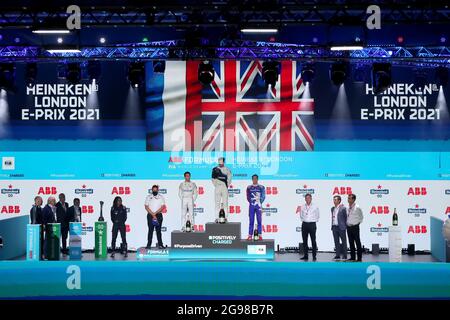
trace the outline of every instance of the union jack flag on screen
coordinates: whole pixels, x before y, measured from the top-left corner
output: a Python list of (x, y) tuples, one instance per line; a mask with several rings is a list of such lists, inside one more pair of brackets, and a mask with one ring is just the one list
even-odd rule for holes
[(212, 61), (215, 70), (214, 80), (210, 85), (204, 86), (198, 81), (197, 74), (199, 61), (167, 61), (164, 74), (154, 73), (151, 64), (147, 68), (147, 125), (148, 129), (147, 150), (152, 151), (312, 151), (314, 147), (314, 100), (309, 97), (301, 77), (300, 64), (294, 61), (282, 61), (278, 81), (274, 87), (267, 87), (262, 77), (262, 61)]

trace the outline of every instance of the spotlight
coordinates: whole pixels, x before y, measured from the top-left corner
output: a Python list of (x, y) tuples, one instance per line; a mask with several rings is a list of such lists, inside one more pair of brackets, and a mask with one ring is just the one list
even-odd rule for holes
[(101, 37), (99, 40), (100, 43), (103, 44), (107, 41), (106, 40), (105, 37)]
[(163, 60), (157, 60), (153, 61), (153, 72), (156, 73), (164, 73), (165, 71), (165, 61)]
[(133, 62), (129, 64), (128, 69), (128, 79), (130, 83), (133, 87), (138, 88), (144, 81), (145, 71), (145, 67), (144, 63), (140, 62)]
[(90, 80), (97, 80), (100, 78), (101, 72), (101, 65), (100, 61), (97, 60), (93, 60), (88, 62), (87, 69), (88, 75)]
[(343, 62), (336, 62), (331, 65), (330, 70), (330, 80), (337, 86), (339, 86), (344, 83), (348, 75), (348, 67), (347, 63)]
[(57, 41), (60, 45), (63, 41), (63, 38), (59, 37), (57, 40)]
[(446, 37), (442, 36), (440, 39), (441, 44), (442, 43), (445, 43), (446, 41)]
[(279, 75), (280, 67), (280, 63), (277, 61), (265, 61), (264, 63), (263, 61), (262, 76), (266, 85), (274, 87), (278, 79)]
[(301, 78), (302, 78), (304, 83), (306, 84), (307, 83), (312, 82), (313, 79), (315, 75), (315, 70), (313, 65), (308, 63), (302, 65)]
[(436, 82), (438, 86), (446, 87), (449, 79), (448, 68), (440, 66), (436, 68), (435, 75)]
[(404, 37), (402, 36), (398, 36), (397, 38), (397, 42), (401, 44), (404, 42)]
[(391, 85), (392, 81), (391, 68), (391, 64), (389, 63), (373, 63), (372, 68), (372, 84), (374, 92), (374, 93), (378, 93), (382, 92), (388, 88)]
[(209, 61), (204, 61), (199, 64), (198, 69), (198, 80), (204, 85), (209, 85), (214, 79), (214, 69), (212, 65)]
[(36, 80), (37, 74), (37, 64), (35, 63), (28, 63), (26, 64), (25, 73), (25, 80), (28, 87), (32, 87)]
[(0, 66), (0, 89), (11, 90), (15, 89), (14, 88), (15, 78), (15, 65), (12, 63), (1, 63)]
[(78, 84), (81, 78), (81, 69), (79, 64), (77, 63), (70, 63), (68, 64), (67, 65), (66, 74), (66, 78), (69, 84)]

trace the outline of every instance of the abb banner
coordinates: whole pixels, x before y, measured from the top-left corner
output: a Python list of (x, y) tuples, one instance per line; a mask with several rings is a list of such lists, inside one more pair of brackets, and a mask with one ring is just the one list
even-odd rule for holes
[[(331, 211), (333, 195), (340, 195), (347, 206), (347, 194), (354, 193), (357, 197), (356, 201), (363, 210), (364, 220), (361, 226), (361, 237), (363, 245), (370, 248), (372, 243), (379, 243), (381, 247), (388, 247), (388, 228), (391, 224), (393, 212), (395, 208), (399, 216), (399, 224), (402, 228), (403, 248), (410, 244), (415, 244), (417, 250), (430, 250), (429, 221), (431, 215), (445, 220), (450, 214), (450, 189), (447, 181), (431, 180), (404, 181), (388, 180), (381, 181), (371, 180), (260, 180), (266, 189), (266, 198), (263, 204), (263, 238), (274, 239), (280, 247), (296, 246), (301, 240), (300, 206), (304, 204), (304, 194), (312, 193), (313, 201), (320, 209), (320, 219), (318, 223), (317, 238), (319, 250), (332, 251), (334, 246), (331, 231)], [(121, 196), (124, 204), (128, 209), (127, 240), (130, 248), (136, 248), (145, 245), (148, 230), (144, 202), (153, 184), (158, 184), (166, 202), (163, 225), (163, 241), (170, 246), (170, 232), (181, 228), (180, 200), (178, 196), (178, 186), (181, 181), (168, 180), (28, 180), (1, 180), (0, 185), (0, 220), (29, 214), (35, 196), (40, 195), (43, 199), (45, 204), (49, 195), (57, 197), (60, 192), (65, 193), (67, 202), (71, 205), (75, 196), (81, 200), (83, 227), (83, 249), (91, 249), (94, 245), (93, 223), (99, 218), (100, 201), (105, 201), (103, 212), (111, 233), (110, 210), (114, 197)], [(242, 238), (246, 237), (248, 230), (248, 205), (245, 192), (249, 181), (236, 179), (229, 188), (229, 220), (242, 223)], [(203, 232), (205, 223), (214, 220), (214, 190), (211, 180), (194, 180), (199, 188), (199, 195), (194, 208), (196, 219), (194, 229)]]

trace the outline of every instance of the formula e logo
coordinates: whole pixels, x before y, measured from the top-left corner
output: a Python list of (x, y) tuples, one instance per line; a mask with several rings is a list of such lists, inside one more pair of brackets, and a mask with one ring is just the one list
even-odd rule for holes
[(370, 194), (378, 196), (376, 197), (378, 198), (382, 198), (383, 196), (384, 195), (388, 195), (389, 193), (389, 189), (384, 188), (383, 189), (381, 185), (378, 185), (376, 189), (370, 189)]
[(230, 197), (235, 197), (233, 196), (241, 193), (241, 190), (238, 188), (234, 188), (233, 185), (230, 185), (228, 189), (229, 198)]
[(370, 232), (378, 234), (376, 235), (378, 236), (382, 236), (384, 232), (385, 233), (389, 232), (389, 228), (387, 227), (383, 227), (381, 223), (379, 223), (375, 226), (377, 227), (372, 227), (370, 228)]
[(86, 185), (83, 184), (81, 188), (76, 188), (75, 190), (75, 194), (79, 194), (82, 196), (80, 197), (85, 197), (89, 194), (93, 194), (94, 190), (91, 188), (87, 188)]
[(409, 233), (418, 234), (426, 234), (427, 232), (427, 226), (423, 225), (414, 225), (416, 226), (410, 225), (408, 229), (408, 235)]
[(83, 205), (82, 207), (81, 205), (81, 210), (83, 214), (90, 214), (94, 213), (94, 209), (92, 205)]
[(131, 194), (131, 190), (130, 187), (113, 187), (111, 195), (112, 194), (123, 195), (127, 195)]
[(20, 194), (20, 189), (16, 188), (12, 188), (14, 187), (10, 184), (7, 188), (2, 188), (1, 190), (1, 194), (5, 194), (9, 197), (13, 197), (15, 195)]
[(277, 195), (278, 193), (278, 188), (276, 187), (267, 187), (265, 188), (266, 190), (266, 195)]
[(304, 195), (307, 194), (313, 194), (315, 193), (315, 189), (313, 188), (308, 187), (307, 185), (303, 185), (303, 188), (297, 188), (296, 190), (296, 194)]
[(407, 195), (415, 195), (419, 196), (423, 195), (427, 195), (427, 192), (426, 187), (410, 187), (408, 190)]
[(241, 207), (239, 206), (229, 206), (229, 213), (232, 214), (240, 214), (241, 212)]
[(262, 208), (262, 212), (266, 214), (266, 216), (270, 216), (270, 215), (278, 212), (278, 209), (276, 207), (272, 207), (270, 203), (266, 203), (265, 205), (266, 206)]
[(38, 195), (42, 194), (45, 195), (53, 195), (57, 194), (57, 191), (56, 187), (40, 187), (38, 191)]
[(372, 206), (370, 212), (370, 214), (389, 214), (390, 212), (389, 207), (387, 206)]
[(277, 233), (278, 231), (279, 230), (277, 225), (262, 225), (262, 229), (264, 233)]
[(20, 214), (21, 210), (20, 211), (20, 206), (16, 205), (10, 205), (8, 206), (2, 206), (0, 212), (2, 214)]
[(413, 207), (415, 208), (409, 208), (408, 207), (407, 212), (414, 215), (414, 217), (418, 217), (422, 214), (426, 214), (427, 213), (427, 209), (425, 208), (420, 208), (418, 204), (417, 204)]
[(339, 194), (338, 195), (352, 194), (352, 188), (350, 187), (335, 187), (333, 190), (333, 195)]

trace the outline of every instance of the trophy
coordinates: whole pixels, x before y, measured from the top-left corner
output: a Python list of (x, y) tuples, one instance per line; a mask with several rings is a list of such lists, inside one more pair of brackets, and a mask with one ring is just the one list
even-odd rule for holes
[(102, 212), (104, 202), (102, 201), (100, 201), (100, 215), (98, 219), (98, 221), (99, 221), (103, 222), (104, 220), (104, 218)]

